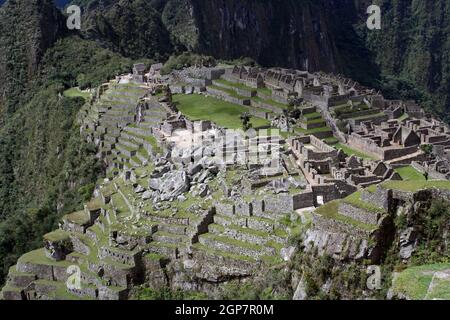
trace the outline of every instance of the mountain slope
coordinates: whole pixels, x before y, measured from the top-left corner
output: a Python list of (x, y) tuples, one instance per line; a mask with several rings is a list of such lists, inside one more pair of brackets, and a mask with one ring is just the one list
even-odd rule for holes
[[(96, 43), (84, 40), (76, 36), (69, 36), (60, 28), (62, 17), (50, 0), (17, 0), (10, 1), (0, 9), (0, 31), (1, 73), (2, 107), (0, 129), (0, 283), (11, 265), (23, 253), (41, 245), (42, 235), (55, 228), (61, 215), (78, 208), (82, 202), (91, 196), (93, 185), (102, 170), (95, 155), (95, 148), (84, 142), (79, 135), (79, 129), (74, 123), (76, 114), (85, 101), (80, 98), (66, 98), (62, 94), (65, 89), (75, 86), (94, 87), (118, 73), (130, 70), (131, 61), (100, 47)], [(16, 29), (9, 26), (17, 25)], [(19, 25), (24, 20), (24, 26)]]
[(403, 94), (407, 98), (423, 99), (429, 109), (434, 110), (448, 122), (450, 118), (447, 114), (450, 106), (450, 1), (441, 0), (433, 1), (413, 0), (384, 0), (378, 2), (382, 8), (383, 16), (383, 29), (379, 32), (366, 32), (366, 39), (367, 47), (374, 53), (376, 61), (386, 79), (384, 91)]

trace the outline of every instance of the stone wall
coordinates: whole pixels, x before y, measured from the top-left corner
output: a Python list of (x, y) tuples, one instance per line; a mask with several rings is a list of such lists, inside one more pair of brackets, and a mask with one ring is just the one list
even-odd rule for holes
[(328, 232), (333, 233), (338, 233), (345, 234), (356, 237), (361, 238), (368, 238), (372, 232), (357, 228), (353, 225), (344, 223), (340, 221), (324, 217), (320, 215), (313, 213), (313, 220), (314, 228), (319, 230)]
[(314, 199), (314, 194), (311, 190), (311, 192), (306, 192), (298, 194), (293, 196), (293, 210), (303, 209), (304, 208), (313, 207), (315, 202)]
[(215, 89), (210, 87), (207, 87), (207, 92), (223, 100), (234, 104), (243, 105), (247, 106), (250, 105), (250, 99), (241, 99), (234, 97), (231, 96), (224, 92), (220, 90)]
[(254, 107), (260, 108), (273, 111), (274, 113), (281, 114), (283, 113), (283, 109), (279, 107), (264, 102), (256, 101), (252, 100), (251, 103)]
[[(442, 174), (434, 170), (428, 170), (428, 176), (429, 178), (437, 180), (447, 180), (447, 178), (445, 174)], [(425, 174), (427, 171), (421, 164), (416, 161), (412, 161), (411, 164), (411, 166), (419, 172), (423, 174)]]
[(382, 208), (387, 211), (389, 211), (392, 197), (392, 191), (385, 189), (380, 186), (378, 186), (374, 193), (363, 190), (361, 194), (361, 200), (368, 203), (380, 208)]
[(378, 221), (379, 217), (379, 214), (367, 211), (363, 209), (356, 207), (344, 202), (340, 202), (339, 205), (339, 210), (338, 208), (339, 213), (352, 219), (367, 224), (376, 225)]

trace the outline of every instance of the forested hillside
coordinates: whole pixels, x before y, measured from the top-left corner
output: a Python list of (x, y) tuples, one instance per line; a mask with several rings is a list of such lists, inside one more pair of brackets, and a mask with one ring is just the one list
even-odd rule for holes
[[(131, 61), (101, 48), (95, 43), (83, 40), (75, 35), (55, 34), (51, 21), (59, 21), (60, 17), (56, 10), (52, 10), (51, 1), (44, 1), (44, 7), (37, 11), (39, 0), (33, 1), (22, 1), (4, 6), (0, 14), (0, 50), (2, 54), (2, 105), (0, 132), (0, 275), (2, 279), (11, 264), (24, 252), (40, 245), (42, 235), (55, 227), (60, 216), (79, 207), (82, 202), (90, 197), (96, 180), (101, 170), (95, 155), (95, 148), (81, 141), (78, 128), (74, 124), (75, 115), (85, 101), (80, 98), (66, 98), (61, 94), (65, 89), (78, 85), (82, 87), (95, 86), (116, 74), (130, 70)], [(24, 16), (24, 2), (36, 10), (33, 20), (28, 19), (27, 26), (21, 27), (19, 22)], [(11, 30), (9, 23), (20, 27)]]

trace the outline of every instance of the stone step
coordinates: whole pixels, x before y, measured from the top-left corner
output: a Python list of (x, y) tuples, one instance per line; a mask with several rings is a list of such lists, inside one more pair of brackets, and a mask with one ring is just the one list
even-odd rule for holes
[(179, 254), (179, 249), (178, 251), (177, 245), (166, 243), (162, 243), (152, 242), (148, 247), (149, 252), (161, 255), (167, 257), (171, 259), (177, 259)]
[(192, 250), (195, 257), (201, 254), (205, 254), (210, 257), (211, 257), (217, 261), (228, 260), (235, 261), (238, 263), (240, 270), (243, 266), (243, 264), (249, 264), (250, 269), (254, 270), (257, 263), (257, 259), (243, 255), (238, 255), (231, 253), (227, 251), (218, 250), (204, 245), (200, 243), (196, 243), (192, 245)]
[(164, 232), (165, 233), (169, 233), (181, 235), (188, 235), (194, 231), (191, 226), (172, 223), (171, 224), (165, 223), (159, 223), (158, 226), (158, 231)]
[(265, 247), (258, 245), (252, 244), (234, 239), (226, 237), (219, 236), (211, 234), (204, 234), (199, 236), (199, 243), (205, 246), (210, 247), (217, 250), (228, 252), (233, 254), (246, 256), (250, 257), (254, 259), (259, 259), (263, 256), (269, 255), (269, 256), (277, 254), (275, 248), (269, 247)]
[(210, 233), (215, 235), (227, 237), (235, 239), (241, 241), (262, 246), (266, 245), (268, 241), (274, 241), (280, 244), (284, 244), (287, 242), (281, 238), (265, 232), (244, 228), (234, 225), (229, 225), (228, 227), (224, 227), (220, 225), (212, 224), (208, 227)]
[(163, 120), (155, 119), (149, 119), (145, 118), (145, 119), (143, 122), (139, 123), (139, 128), (140, 128), (147, 131), (151, 133), (153, 129), (154, 128), (158, 126), (162, 121)]
[(30, 273), (26, 273), (17, 271), (17, 266), (11, 266), (9, 270), (7, 280), (8, 278), (8, 284), (14, 287), (23, 288), (27, 287), (32, 282), (37, 279), (37, 275)]
[[(122, 133), (122, 139), (124, 139), (130, 141), (136, 142), (139, 147), (143, 146), (144, 142), (145, 142), (145, 138), (138, 135), (132, 132), (128, 132), (124, 131)], [(126, 130), (128, 127), (124, 129)]]
[(130, 159), (130, 163), (133, 167), (137, 168), (135, 167), (141, 167), (142, 165), (142, 161), (138, 158), (140, 157), (136, 156)]
[(128, 267), (133, 267), (137, 264), (136, 263), (137, 252), (130, 251), (118, 248), (108, 247), (102, 247), (100, 250), (100, 258), (103, 260), (108, 260), (105, 258), (109, 258), (113, 261), (117, 262), (122, 265)]
[(152, 134), (152, 131), (149, 129), (140, 127), (135, 127), (127, 126), (124, 130), (127, 134), (140, 137), (144, 137), (148, 136)]
[(121, 136), (117, 134), (109, 134), (109, 133), (104, 136), (104, 140), (109, 142), (116, 143), (118, 142), (118, 138)]
[(142, 148), (143, 145), (138, 143), (134, 140), (129, 139), (126, 137), (125, 137), (122, 135), (119, 139), (119, 144), (126, 146), (133, 149), (138, 149)]
[(179, 246), (185, 247), (187, 245), (191, 244), (191, 240), (188, 236), (184, 235), (175, 234), (162, 231), (159, 231), (152, 235), (154, 242), (165, 243), (176, 244)]
[(141, 148), (142, 149), (139, 149), (136, 155), (137, 159), (138, 158), (142, 164), (149, 161), (149, 157), (148, 153), (145, 149)]
[(137, 151), (137, 147), (136, 149), (132, 148), (129, 147), (119, 143), (119, 144), (116, 145), (116, 148), (119, 152), (120, 150), (121, 155), (125, 155), (128, 158), (130, 158), (136, 155)]

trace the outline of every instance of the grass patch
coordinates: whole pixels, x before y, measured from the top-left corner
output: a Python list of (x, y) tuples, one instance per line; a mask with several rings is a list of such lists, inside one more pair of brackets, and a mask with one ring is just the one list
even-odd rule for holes
[(342, 143), (338, 143), (333, 146), (337, 149), (342, 149), (344, 153), (348, 156), (350, 156), (354, 155), (361, 158), (366, 159), (372, 160), (376, 160), (376, 158), (372, 156), (362, 152), (354, 149)]
[(347, 224), (352, 225), (363, 230), (372, 231), (378, 227), (375, 225), (366, 224), (343, 215), (339, 214), (338, 208), (339, 206), (339, 201), (332, 201), (318, 208), (315, 212), (320, 215), (326, 218), (338, 221)]
[(198, 250), (207, 252), (208, 253), (212, 255), (216, 255), (225, 257), (230, 258), (236, 260), (241, 260), (249, 262), (254, 262), (256, 261), (252, 258), (247, 256), (238, 255), (230, 253), (225, 251), (217, 250), (210, 248), (199, 243), (195, 243), (192, 247)]
[(307, 119), (307, 124), (312, 124), (323, 123), (325, 126), (326, 122), (326, 121), (321, 118), (316, 118), (318, 119)]
[(309, 119), (307, 120), (312, 119), (322, 118), (321, 113), (317, 112), (312, 112), (314, 113), (303, 114), (304, 118)]
[(28, 263), (40, 265), (46, 265), (69, 267), (72, 263), (68, 261), (62, 260), (64, 261), (55, 261), (51, 259), (48, 258), (45, 253), (45, 249), (42, 248), (40, 249), (29, 252), (25, 254), (18, 259), (19, 263)]
[[(248, 108), (234, 104), (211, 97), (207, 97), (200, 95), (174, 95), (174, 100), (177, 104), (178, 109), (185, 115), (192, 120), (209, 120), (214, 122), (221, 127), (232, 129), (238, 129), (242, 128), (242, 121), (240, 117), (244, 112), (248, 112)], [(268, 126), (270, 122), (265, 119), (255, 117), (251, 117), (251, 122), (254, 128)]]
[(408, 268), (400, 273), (395, 280), (393, 284), (393, 288), (396, 293), (402, 293), (414, 300), (420, 300), (426, 298), (433, 298), (450, 299), (450, 291), (449, 286), (450, 284), (447, 280), (445, 288), (440, 282), (444, 282), (435, 280), (435, 284), (437, 284), (428, 297), (426, 297), (427, 293), (435, 272), (450, 269), (450, 264), (434, 264)]
[(79, 225), (85, 225), (89, 223), (89, 217), (85, 211), (79, 211), (67, 215), (66, 214), (65, 219)]
[(280, 109), (286, 109), (288, 106), (284, 104), (278, 102), (271, 99), (266, 100), (258, 96), (256, 96), (251, 98), (253, 101), (265, 104), (271, 105)]
[(368, 115), (362, 116), (351, 118), (349, 119), (358, 120), (356, 121), (363, 120), (369, 120), (383, 116), (385, 116), (385, 114), (384, 112), (380, 112), (380, 113)]
[(153, 151), (157, 154), (161, 154), (162, 153), (162, 149), (159, 145), (156, 138), (152, 136), (148, 136), (144, 139), (151, 145)]
[(324, 126), (325, 127), (321, 127), (308, 130), (301, 128), (295, 128), (295, 132), (300, 133), (307, 135), (311, 135), (315, 133), (330, 132), (332, 132), (331, 128)]
[(70, 239), (70, 237), (69, 233), (63, 230), (59, 229), (58, 230), (51, 232), (43, 236), (44, 240), (49, 240), (47, 241), (55, 242), (62, 241)]
[(242, 90), (251, 91), (256, 91), (256, 89), (254, 89), (248, 86), (241, 83), (229, 81), (224, 79), (218, 79), (213, 81), (231, 87), (237, 88)]
[(90, 98), (91, 94), (90, 93), (81, 91), (78, 87), (74, 87), (64, 91), (63, 94), (66, 97), (71, 98), (75, 98), (80, 97), (86, 100)]
[(342, 200), (346, 203), (358, 208), (360, 208), (366, 211), (374, 213), (379, 213), (381, 214), (385, 212), (385, 210), (368, 203), (361, 200), (361, 191), (357, 191), (344, 199)]
[(264, 87), (266, 88), (258, 88), (257, 91), (267, 96), (272, 96), (272, 90), (268, 88)]
[(399, 121), (403, 121), (409, 119), (409, 115), (407, 113), (403, 113), (398, 119)]
[(235, 90), (222, 87), (218, 86), (217, 86), (211, 85), (213, 86), (209, 86), (210, 88), (222, 91), (226, 93), (230, 96), (241, 100), (247, 100), (251, 98), (243, 96), (242, 96), (238, 94)]
[(335, 145), (339, 143), (339, 140), (335, 137), (333, 137), (335, 136), (323, 139), (324, 142), (330, 145)]
[(413, 180), (409, 181), (388, 181), (380, 185), (386, 189), (392, 189), (409, 192), (414, 192), (419, 190), (435, 188), (445, 190), (450, 190), (450, 181), (444, 180), (434, 180), (428, 181)]
[(408, 181), (416, 180), (419, 181), (424, 181), (426, 180), (423, 174), (422, 174), (411, 166), (405, 166), (407, 167), (403, 167), (395, 169), (395, 173), (396, 172), (401, 176), (403, 180)]

